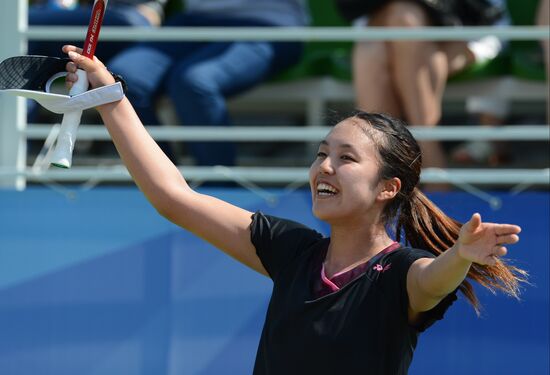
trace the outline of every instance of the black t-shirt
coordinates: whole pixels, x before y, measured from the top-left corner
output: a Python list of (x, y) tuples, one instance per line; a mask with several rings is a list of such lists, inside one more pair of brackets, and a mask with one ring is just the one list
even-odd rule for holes
[(315, 260), (320, 252), (326, 251), (330, 240), (319, 233), (298, 223), (257, 213), (252, 216), (251, 238), (259, 257), (274, 283), (273, 290), (259, 345), (254, 371), (254, 375), (335, 375), (339, 374), (386, 375), (407, 374), (419, 333), (441, 318), (446, 310), (456, 298), (455, 293), (450, 294), (435, 308), (423, 314), (420, 322), (414, 327), (408, 323), (408, 295), (406, 289), (406, 278), (409, 267), (416, 259), (435, 256), (427, 251), (403, 247), (383, 255), (375, 262), (382, 267), (368, 267), (364, 274), (335, 292), (315, 299), (313, 284), (320, 276)]

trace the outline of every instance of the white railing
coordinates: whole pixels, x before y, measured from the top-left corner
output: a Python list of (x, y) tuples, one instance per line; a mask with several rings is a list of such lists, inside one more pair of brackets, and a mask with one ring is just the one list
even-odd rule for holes
[[(247, 182), (258, 183), (274, 183), (291, 186), (308, 184), (308, 167), (227, 167), (223, 166), (205, 167), (179, 167), (182, 174), (188, 179), (197, 184), (206, 181), (231, 181), (242, 182), (244, 186)], [(455, 169), (451, 171), (437, 168), (425, 168), (422, 172), (421, 179), (422, 183), (443, 183), (448, 182), (459, 185), (463, 184), (502, 185), (547, 185), (550, 178), (550, 169), (546, 168), (538, 170), (520, 169)], [(8, 172), (11, 174), (22, 176), (33, 182), (45, 182), (49, 181), (99, 183), (106, 181), (122, 182), (131, 181), (131, 177), (124, 166), (120, 165), (95, 167), (84, 166), (72, 167), (70, 173), (61, 169), (35, 170), (31, 168), (18, 172)], [(0, 173), (9, 174), (5, 170)]]
[[(263, 126), (210, 127), (198, 126), (171, 126), (155, 127), (148, 126), (147, 131), (158, 141), (203, 141), (306, 142), (318, 143), (325, 136), (328, 130), (327, 126), (301, 127)], [(427, 183), (437, 183), (448, 182), (460, 187), (486, 200), (495, 207), (499, 205), (491, 195), (485, 199), (484, 193), (471, 185), (513, 185), (517, 191), (532, 185), (548, 185), (550, 181), (550, 169), (449, 169), (427, 168), (422, 171), (421, 181)], [(253, 190), (260, 191), (254, 183), (285, 184), (289, 189), (307, 184), (308, 173), (305, 167), (194, 167), (186, 166), (179, 169), (185, 177), (197, 185), (205, 181), (234, 181)], [(467, 140), (530, 141), (548, 141), (550, 137), (550, 127), (537, 125), (523, 125), (521, 126), (503, 126), (496, 129), (481, 127), (459, 126), (449, 126), (429, 129), (417, 126), (409, 128), (417, 140), (439, 140), (444, 141)], [(14, 174), (32, 182), (69, 182), (84, 181), (84, 186), (93, 186), (104, 181), (117, 182), (126, 182), (132, 180), (123, 165), (87, 167), (73, 167), (70, 172), (54, 169), (46, 170), (39, 163), (23, 171), (0, 170), (0, 175)], [(103, 125), (85, 125), (80, 128), (79, 140), (109, 140), (110, 136)], [(28, 126), (26, 133), (27, 139), (52, 139), (57, 127), (46, 124), (37, 124)]]
[[(26, 162), (26, 140), (22, 131), (25, 127), (25, 103), (23, 99), (0, 95), (0, 168), (10, 168), (20, 171), (24, 170)], [(5, 8), (0, 14), (0, 61), (10, 56), (24, 54), (26, 46), (26, 39), (21, 32), (26, 29), (27, 21), (27, 1), (9, 1), (2, 4)], [(0, 187), (8, 187), (22, 190), (25, 186), (25, 179), (20, 176), (12, 176), (4, 177), (0, 176)]]
[[(413, 28), (367, 27), (363, 28), (335, 27), (239, 27), (224, 28), (220, 27), (164, 27), (160, 28), (136, 27), (130, 29), (123, 27), (112, 27), (104, 26), (101, 32), (101, 41), (118, 41), (122, 40), (135, 41), (228, 41), (237, 40), (256, 41), (260, 40), (277, 41), (294, 41), (298, 40), (311, 42), (334, 41), (383, 40), (435, 40), (439, 41), (454, 40), (472, 40), (491, 35), (508, 40), (534, 40), (548, 38), (549, 27), (524, 26), (504, 27), (431, 27)], [(34, 26), (22, 32), (22, 36), (28, 39), (45, 41), (50, 40), (84, 40), (86, 33), (86, 29), (82, 27), (44, 27)]]
[[(101, 37), (103, 41), (125, 40), (154, 41), (182, 41), (259, 40), (288, 41), (292, 40), (313, 41), (398, 40), (468, 40), (490, 35), (510, 40), (528, 40), (549, 38), (549, 27), (432, 27), (414, 29), (406, 28), (270, 28), (137, 28), (103, 27)], [(0, 94), (0, 187), (24, 188), (25, 181), (127, 181), (129, 176), (123, 167), (75, 167), (70, 170), (44, 170), (26, 167), (25, 139), (46, 139), (52, 126), (33, 125), (26, 127), (24, 101)], [(327, 131), (325, 127), (289, 128), (263, 127), (202, 128), (184, 127), (148, 128), (156, 140), (293, 141), (319, 141)], [(0, 15), (0, 31), (2, 36), (0, 59), (24, 53), (27, 40), (83, 40), (86, 33), (85, 27), (27, 27), (26, 19), (27, 9), (26, 0), (7, 1)], [(421, 174), (424, 182), (451, 182), (457, 184), (550, 184), (548, 170), (446, 170), (427, 169)], [(271, 182), (295, 184), (303, 184), (307, 176), (305, 168), (264, 168), (186, 167), (183, 171), (187, 177), (198, 181), (211, 180), (235, 180), (243, 183), (258, 182)], [(429, 129), (413, 129), (417, 139), (459, 140), (475, 139), (512, 140), (549, 140), (548, 128), (543, 126), (523, 126), (490, 129), (474, 127), (452, 127)], [(109, 139), (103, 127), (84, 126), (79, 130), (79, 139)]]
[[(208, 126), (188, 126), (184, 127), (172, 125), (164, 126), (150, 126), (146, 128), (153, 138), (160, 141), (222, 141), (261, 142), (320, 142), (330, 129), (325, 126), (295, 127), (291, 126), (234, 126), (230, 127)], [(472, 140), (527, 141), (546, 141), (550, 139), (550, 127), (543, 125), (523, 125), (519, 126), (503, 126), (496, 128), (469, 126), (450, 126), (431, 128), (416, 126), (408, 127), (417, 140), (425, 141), (434, 140), (449, 141)], [(79, 127), (78, 140), (110, 140), (110, 136), (103, 125), (86, 125)], [(52, 131), (52, 124), (34, 124), (28, 126), (24, 133), (28, 139), (45, 139)]]

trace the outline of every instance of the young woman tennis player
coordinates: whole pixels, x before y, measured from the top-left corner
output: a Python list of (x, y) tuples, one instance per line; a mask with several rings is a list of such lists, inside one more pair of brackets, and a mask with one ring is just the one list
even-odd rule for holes
[[(331, 225), (330, 238), (325, 238), (315, 231), (297, 223), (258, 212), (252, 213), (215, 198), (193, 191), (178, 170), (163, 153), (146, 131), (127, 99), (101, 106), (98, 110), (124, 162), (138, 186), (161, 215), (210, 242), (237, 260), (272, 279), (274, 286), (257, 354), (254, 374), (296, 375), (315, 374), (406, 374), (412, 359), (418, 335), (444, 314), (460, 290), (477, 310), (478, 301), (466, 277), (490, 289), (499, 289), (513, 296), (518, 296), (518, 284), (526, 275), (524, 271), (507, 265), (501, 258), (507, 253), (506, 245), (517, 243), (520, 228), (516, 225), (484, 223), (478, 213), (463, 225), (445, 215), (417, 188), (422, 162), (418, 144), (402, 123), (382, 114), (359, 113), (337, 124), (320, 144), (318, 154), (310, 169), (310, 181), (314, 215)], [(67, 65), (69, 86), (76, 81), (76, 64), (87, 71), (90, 83), (93, 88), (114, 83), (113, 77), (97, 59), (91, 60), (81, 56), (77, 47), (64, 46), (72, 61)]]

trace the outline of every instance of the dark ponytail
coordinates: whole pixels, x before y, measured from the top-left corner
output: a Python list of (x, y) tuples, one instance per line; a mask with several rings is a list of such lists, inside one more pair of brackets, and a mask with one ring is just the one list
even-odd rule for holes
[[(457, 241), (462, 224), (448, 216), (417, 188), (420, 177), (422, 161), (420, 147), (403, 122), (382, 114), (359, 112), (354, 116), (363, 120), (366, 124), (360, 126), (374, 142), (380, 155), (380, 179), (390, 179), (397, 176), (401, 181), (401, 189), (397, 196), (385, 207), (384, 218), (388, 226), (392, 226), (395, 233), (396, 241), (406, 243), (412, 247), (427, 250), (437, 256), (451, 247)], [(494, 266), (482, 265), (473, 263), (466, 277), (475, 281), (487, 288), (492, 292), (499, 290), (516, 298), (519, 298), (519, 282), (526, 282), (527, 272), (508, 264), (499, 258)], [(458, 288), (473, 306), (475, 310), (479, 313), (480, 304), (470, 283), (465, 279)]]

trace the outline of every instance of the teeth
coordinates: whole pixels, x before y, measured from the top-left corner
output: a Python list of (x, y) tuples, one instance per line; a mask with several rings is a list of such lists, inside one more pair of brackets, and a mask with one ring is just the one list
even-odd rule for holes
[(317, 189), (318, 193), (323, 195), (334, 194), (338, 193), (338, 191), (333, 187), (327, 184), (323, 183), (319, 183), (317, 186)]

